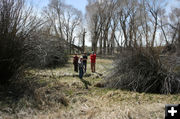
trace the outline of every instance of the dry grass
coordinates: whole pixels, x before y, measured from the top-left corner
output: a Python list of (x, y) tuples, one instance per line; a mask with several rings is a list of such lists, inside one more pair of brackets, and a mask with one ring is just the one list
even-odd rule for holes
[[(151, 94), (132, 92), (120, 90), (108, 89), (102, 88), (98, 88), (91, 86), (88, 90), (84, 88), (83, 84), (78, 77), (73, 77), (73, 74), (77, 75), (77, 74), (73, 72), (72, 65), (70, 60), (68, 65), (63, 68), (59, 69), (59, 68), (52, 70), (55, 77), (52, 77), (52, 72), (48, 69), (39, 71), (31, 70), (30, 72), (35, 74), (40, 77), (39, 83), (42, 83), (46, 81), (52, 82), (48, 84), (49, 88), (53, 86), (58, 83), (63, 85), (63, 92), (68, 100), (69, 102), (67, 107), (63, 106), (59, 107), (59, 106), (52, 107), (47, 110), (39, 110), (31, 108), (24, 108), (18, 112), (12, 114), (6, 113), (0, 110), (0, 118), (12, 118), (12, 119), (16, 118), (31, 119), (31, 118), (36, 119), (155, 119), (160, 118), (158, 119), (164, 118), (164, 108), (165, 104), (178, 104), (180, 100), (180, 95), (167, 95)], [(108, 70), (112, 68), (111, 60), (103, 59), (97, 59), (97, 72), (106, 74)], [(84, 77), (84, 79), (90, 81), (93, 85), (102, 80), (101, 77), (96, 77), (96, 74), (91, 74), (90, 69), (90, 64), (88, 64), (88, 69), (87, 73), (92, 75), (89, 77)], [(62, 77), (60, 76), (64, 73), (67, 73), (69, 76)], [(57, 83), (53, 83), (54, 80)], [(2, 108), (0, 105), (0, 109)], [(0, 104), (1, 106), (1, 101)]]

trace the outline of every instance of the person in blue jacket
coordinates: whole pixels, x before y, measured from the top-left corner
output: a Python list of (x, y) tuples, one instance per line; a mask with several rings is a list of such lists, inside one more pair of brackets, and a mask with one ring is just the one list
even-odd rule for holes
[(82, 79), (84, 74), (84, 68), (83, 63), (83, 59), (82, 55), (79, 59), (78, 63), (79, 69), (79, 78)]
[(86, 89), (88, 89), (88, 85), (91, 86), (90, 82), (83, 79), (84, 71), (85, 70), (84, 67), (83, 63), (83, 59), (82, 55), (79, 59), (78, 63), (79, 67), (79, 76), (80, 80), (84, 83)]

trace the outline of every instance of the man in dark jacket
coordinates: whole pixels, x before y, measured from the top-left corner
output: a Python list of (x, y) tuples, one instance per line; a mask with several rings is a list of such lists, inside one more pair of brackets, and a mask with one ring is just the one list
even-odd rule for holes
[(73, 58), (74, 70), (76, 72), (78, 72), (78, 60), (79, 58), (76, 53), (75, 56)]
[(87, 66), (87, 60), (88, 58), (85, 52), (83, 55), (83, 64), (85, 72), (86, 72)]

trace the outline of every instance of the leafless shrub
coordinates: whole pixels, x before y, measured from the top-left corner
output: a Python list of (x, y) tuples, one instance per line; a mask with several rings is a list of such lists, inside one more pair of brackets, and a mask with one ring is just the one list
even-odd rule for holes
[(3, 84), (8, 84), (10, 79), (18, 79), (16, 78), (11, 78), (13, 77), (17, 77), (22, 70), (25, 66), (56, 66), (60, 64), (64, 64), (67, 60), (67, 58), (65, 52), (63, 42), (62, 44), (60, 37), (58, 41), (57, 38), (48, 37), (44, 35), (41, 29), (45, 21), (44, 21), (33, 14), (33, 10), (32, 7), (27, 8), (25, 5), (24, 0), (1, 0), (0, 3), (0, 72), (1, 72), (0, 76), (1, 78), (0, 83)]
[(117, 59), (114, 63), (115, 64), (114, 69), (106, 78), (106, 84), (105, 82), (106, 87), (122, 89), (126, 89), (128, 90), (140, 92), (155, 93), (160, 93), (164, 94), (173, 93), (178, 93), (180, 90), (180, 78), (172, 71), (165, 66), (161, 61), (159, 57), (159, 53), (157, 53), (154, 49), (150, 48), (148, 50), (146, 49), (134, 51), (123, 52)]
[(30, 39), (26, 40), (25, 45), (26, 45), (25, 48), (27, 52), (25, 53), (26, 57), (26, 61), (29, 61), (26, 63), (32, 67), (37, 67), (41, 68), (48, 67), (55, 67), (64, 65), (68, 60), (67, 54), (65, 48), (66, 50), (66, 46), (64, 46), (63, 39), (56, 38), (52, 36), (49, 36), (45, 35), (41, 32), (37, 33), (32, 37)]
[(32, 33), (34, 33), (39, 26), (41, 25), (41, 21), (31, 14), (32, 10), (31, 8), (25, 8), (24, 4), (24, 0), (1, 0), (0, 3), (0, 68), (1, 76), (0, 74), (1, 79), (0, 81), (2, 84), (7, 83), (12, 76), (19, 70), (24, 62), (23, 58), (24, 50), (24, 41), (30, 37)]

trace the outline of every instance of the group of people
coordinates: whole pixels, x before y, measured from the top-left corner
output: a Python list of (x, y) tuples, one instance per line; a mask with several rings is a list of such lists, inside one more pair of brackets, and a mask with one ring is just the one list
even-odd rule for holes
[[(87, 63), (88, 57), (86, 53), (83, 53), (83, 55), (79, 57), (78, 57), (76, 53), (75, 56), (73, 58), (74, 70), (75, 72), (79, 72), (79, 78), (82, 79), (84, 74), (85, 72), (86, 74), (87, 67)], [(94, 72), (95, 72), (95, 67), (96, 59), (96, 55), (93, 51), (91, 55), (90, 54), (91, 66), (91, 71)]]

